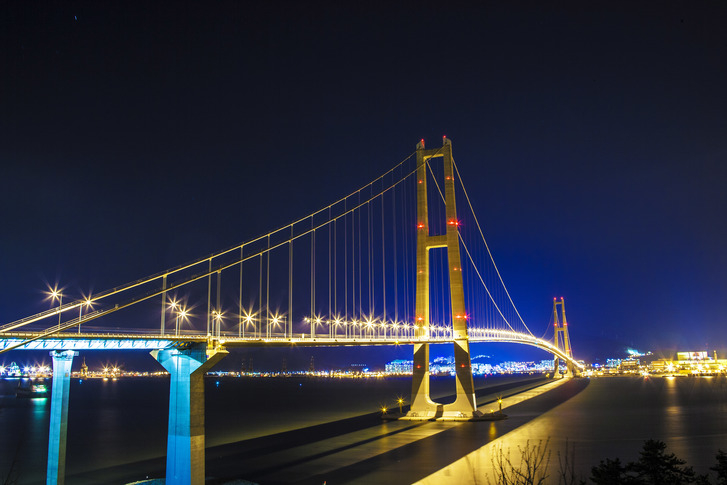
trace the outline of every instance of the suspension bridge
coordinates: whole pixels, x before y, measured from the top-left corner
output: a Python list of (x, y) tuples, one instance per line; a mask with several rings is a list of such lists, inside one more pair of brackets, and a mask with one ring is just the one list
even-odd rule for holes
[[(469, 347), (472, 342), (507, 342), (537, 347), (553, 354), (555, 371), (562, 359), (570, 373), (578, 373), (582, 366), (572, 356), (563, 298), (553, 301), (553, 323), (537, 336), (519, 314), (494, 261), (452, 153), (452, 142), (444, 136), (441, 147), (426, 149), (423, 139), (410, 155), (370, 183), (315, 212), (258, 237), (191, 262), (98, 293), (71, 298), (66, 289), (52, 288), (49, 296), (59, 304), (53, 308), (0, 326), (0, 353), (15, 350), (49, 350), (54, 361), (47, 483), (63, 483), (70, 371), (73, 358), (81, 350), (147, 350), (170, 374), (170, 403), (166, 483), (204, 483), (204, 408), (203, 375), (233, 348), (249, 346), (344, 346), (413, 345), (412, 395), (408, 420), (478, 420), (484, 415), (476, 406)], [(450, 404), (435, 403), (429, 396), (429, 345), (453, 344), (456, 373), (456, 400)]]

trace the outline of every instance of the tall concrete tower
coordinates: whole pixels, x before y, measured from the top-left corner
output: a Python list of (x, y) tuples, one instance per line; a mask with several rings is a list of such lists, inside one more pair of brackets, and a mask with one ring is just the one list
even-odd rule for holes
[[(467, 420), (481, 417), (482, 413), (477, 410), (471, 366), (460, 257), (458, 223), (455, 200), (455, 191), (451, 141), (445, 137), (441, 148), (426, 150), (422, 139), (417, 146), (417, 204), (416, 323), (416, 337), (428, 338), (430, 334), (430, 248), (446, 248), (448, 259), (449, 287), (454, 343), (454, 353), (456, 372), (456, 400), (450, 404), (435, 403), (430, 397), (429, 374), (429, 343), (419, 343), (414, 345), (411, 409), (404, 419), (425, 420), (435, 418)], [(446, 206), (446, 234), (432, 234), (430, 230), (427, 193), (427, 168), (429, 159), (442, 158), (444, 169), (444, 195)]]
[[(572, 359), (572, 353), (569, 336), (563, 296), (561, 297), (559, 302), (555, 297), (553, 301), (554, 341), (554, 346), (559, 349), (568, 357)], [(554, 358), (554, 377), (559, 373), (559, 358), (556, 354)], [(559, 320), (558, 313), (558, 306), (561, 307), (562, 320)], [(572, 376), (574, 372), (574, 369), (569, 364), (568, 371)]]

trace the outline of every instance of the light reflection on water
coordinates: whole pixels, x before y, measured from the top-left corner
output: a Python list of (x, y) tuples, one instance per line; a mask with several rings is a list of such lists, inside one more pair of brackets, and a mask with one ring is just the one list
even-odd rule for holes
[[(718, 448), (727, 449), (727, 379), (618, 377), (594, 379), (581, 393), (485, 447), (486, 453), (468, 457), (466, 461), (483, 475), (491, 465), (490, 454), (494, 445), (512, 449), (549, 438), (552, 452), (551, 472), (557, 473), (557, 452), (563, 450), (567, 441), (575, 447), (576, 467), (585, 477), (602, 458), (619, 458), (624, 462), (636, 459), (644, 440), (652, 438), (665, 440), (670, 450), (704, 474), (713, 463)], [(220, 444), (374, 411), (386, 402), (393, 409), (397, 396), (409, 396), (411, 382), (409, 378), (364, 381), (293, 378), (289, 379), (225, 380), (209, 380), (206, 388), (208, 445)], [(68, 464), (71, 473), (161, 456), (165, 453), (168, 397), (168, 382), (161, 379), (72, 381), (69, 417)], [(46, 455), (49, 399), (16, 399), (13, 392), (18, 382), (0, 381), (0, 475), (5, 471), (16, 450), (21, 447), (22, 484), (43, 482)], [(434, 381), (433, 392), (449, 392), (450, 383)], [(488, 435), (495, 438), (497, 431), (494, 423), (477, 423), (488, 427)], [(515, 418), (513, 411), (505, 411)]]
[[(219, 445), (378, 411), (384, 405), (392, 409), (396, 407), (396, 399), (404, 395), (407, 405), (411, 387), (411, 378), (360, 379), (292, 378), (281, 379), (206, 379), (206, 446)], [(71, 380), (67, 451), (67, 470), (69, 475), (164, 456), (166, 449), (169, 381), (162, 378), (122, 379), (116, 381), (99, 379)], [(21, 483), (44, 483), (47, 454), (50, 399), (15, 399), (16, 380), (0, 380), (0, 477), (4, 474), (18, 450), (21, 461)], [(437, 396), (454, 392), (454, 379), (432, 379), (432, 395)], [(512, 378), (487, 378), (496, 385)]]
[[(492, 456), (501, 446), (505, 454), (509, 449), (514, 459), (519, 447), (526, 447), (548, 439), (551, 452), (550, 473), (557, 484), (558, 464), (558, 453), (564, 453), (567, 441), (575, 450), (575, 469), (585, 478), (589, 477), (591, 467), (606, 458), (620, 458), (623, 463), (637, 459), (644, 441), (651, 438), (666, 441), (668, 451), (687, 461), (699, 473), (707, 473), (716, 462), (715, 455), (718, 449), (727, 450), (727, 421), (724, 414), (727, 409), (727, 379), (720, 377), (709, 379), (686, 377), (673, 378), (639, 377), (593, 378), (589, 385), (577, 395), (535, 419), (489, 444), (449, 468), (422, 481), (423, 484), (444, 483), (455, 483), (457, 479), (470, 479), (475, 474), (484, 480), (485, 474), (493, 478)], [(516, 412), (504, 411), (514, 417)]]

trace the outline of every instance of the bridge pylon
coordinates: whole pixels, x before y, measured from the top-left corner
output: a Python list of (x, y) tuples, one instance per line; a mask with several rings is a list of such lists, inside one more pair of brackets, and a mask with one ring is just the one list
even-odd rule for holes
[(223, 347), (206, 344), (194, 344), (183, 348), (175, 348), (155, 350), (150, 353), (170, 374), (170, 392), (166, 468), (166, 485), (205, 485), (205, 431), (204, 408), (204, 374), (229, 353)]
[[(460, 256), (458, 222), (455, 201), (455, 191), (451, 141), (444, 136), (442, 148), (425, 149), (423, 140), (417, 144), (417, 254), (415, 338), (427, 338), (430, 331), (430, 260), (429, 249), (446, 247), (448, 259), (449, 287), (454, 344), (454, 354), (456, 373), (456, 400), (450, 404), (439, 404), (430, 398), (429, 343), (414, 343), (411, 409), (403, 419), (414, 420), (448, 419), (455, 420), (467, 420), (480, 418), (483, 414), (477, 410), (471, 365)], [(427, 191), (427, 164), (430, 158), (443, 157), (444, 173), (444, 194), (446, 206), (446, 233), (434, 235), (430, 230)]]
[[(569, 336), (564, 303), (564, 299), (562, 296), (559, 300), (553, 298), (554, 343), (553, 341), (554, 346), (563, 352), (571, 361), (567, 361), (567, 375), (572, 376), (577, 375), (577, 371), (571, 363), (573, 356)], [(558, 375), (560, 358), (556, 354), (554, 357), (554, 369), (553, 376)], [(561, 306), (561, 319), (559, 319), (558, 312), (558, 306)]]

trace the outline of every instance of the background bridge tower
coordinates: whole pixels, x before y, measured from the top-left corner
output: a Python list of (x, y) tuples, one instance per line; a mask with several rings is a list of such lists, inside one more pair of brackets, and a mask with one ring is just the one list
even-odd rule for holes
[[(415, 343), (414, 348), (411, 408), (405, 419), (430, 419), (434, 418), (471, 419), (482, 415), (476, 406), (470, 356), (460, 257), (458, 222), (455, 201), (455, 191), (451, 141), (445, 137), (441, 148), (426, 150), (422, 139), (417, 145), (417, 225), (415, 337), (427, 339), (430, 335), (430, 248), (447, 248), (449, 287), (456, 373), (456, 400), (450, 404), (440, 404), (431, 400), (429, 381), (429, 343)], [(443, 157), (444, 173), (444, 195), (446, 207), (446, 233), (435, 235), (430, 232), (427, 191), (427, 166), (429, 159)]]
[[(559, 349), (568, 357), (572, 360), (572, 353), (569, 336), (563, 296), (561, 297), (559, 302), (555, 297), (553, 300), (554, 342), (555, 347)], [(555, 355), (554, 360), (554, 376), (558, 374), (559, 370), (559, 359), (558, 355)], [(571, 365), (568, 365), (568, 371), (571, 375), (575, 372)], [(559, 321), (558, 310), (559, 305), (561, 308), (562, 319)]]

